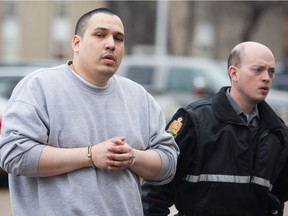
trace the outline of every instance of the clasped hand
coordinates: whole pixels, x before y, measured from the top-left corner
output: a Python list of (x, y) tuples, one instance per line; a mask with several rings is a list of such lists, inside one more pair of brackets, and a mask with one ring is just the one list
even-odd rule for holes
[(92, 159), (94, 163), (97, 168), (102, 169), (119, 170), (129, 168), (130, 166), (133, 162), (134, 151), (132, 147), (127, 144), (124, 137), (115, 137), (108, 140), (93, 146), (92, 149)]

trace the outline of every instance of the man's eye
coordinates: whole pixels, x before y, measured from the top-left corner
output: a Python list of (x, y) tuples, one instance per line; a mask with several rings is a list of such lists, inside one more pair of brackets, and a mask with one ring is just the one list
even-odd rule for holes
[(258, 73), (262, 71), (262, 69), (260, 68), (255, 68), (254, 71)]
[(270, 77), (274, 77), (275, 75), (275, 70), (273, 69), (269, 70), (267, 71), (269, 71), (269, 75)]
[(115, 37), (115, 40), (121, 42), (125, 41), (124, 40), (124, 38), (120, 37)]
[(101, 38), (104, 37), (104, 34), (99, 33), (97, 34), (96, 35), (96, 36)]

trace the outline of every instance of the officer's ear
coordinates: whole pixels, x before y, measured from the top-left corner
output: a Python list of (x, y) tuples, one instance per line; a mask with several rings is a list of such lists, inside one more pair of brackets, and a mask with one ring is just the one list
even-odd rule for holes
[(228, 73), (230, 78), (232, 82), (237, 82), (239, 78), (239, 70), (236, 66), (232, 65), (228, 68)]

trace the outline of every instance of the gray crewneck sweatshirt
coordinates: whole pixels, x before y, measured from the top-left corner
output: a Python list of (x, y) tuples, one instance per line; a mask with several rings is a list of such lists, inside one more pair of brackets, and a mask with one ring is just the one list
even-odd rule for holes
[(0, 141), (0, 157), (1, 165), (9, 174), (11, 201), (14, 216), (93, 216), (97, 215), (102, 216), (143, 216), (139, 184), (139, 177), (129, 170), (114, 171), (86, 168), (57, 176), (38, 178), (38, 161), (44, 145), (49, 145), (61, 148), (85, 147), (99, 143), (116, 136), (124, 136), (128, 144), (137, 149), (144, 150), (150, 148), (154, 149), (160, 154), (162, 162), (162, 169), (156, 178), (151, 183), (156, 184), (166, 183), (172, 179), (175, 172), (178, 148), (171, 136), (165, 132), (165, 120), (160, 108), (151, 95), (146, 92), (143, 87), (125, 78), (115, 75), (110, 79), (108, 85), (103, 88), (98, 88), (89, 84), (74, 73), (67, 64), (52, 68), (41, 69), (26, 76), (15, 88), (8, 104), (3, 120), (2, 135)]

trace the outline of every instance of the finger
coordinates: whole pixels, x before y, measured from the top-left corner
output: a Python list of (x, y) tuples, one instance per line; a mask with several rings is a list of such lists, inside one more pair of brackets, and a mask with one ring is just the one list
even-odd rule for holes
[(106, 169), (111, 170), (122, 170), (126, 168), (127, 167), (114, 167), (110, 166)]
[(110, 140), (110, 141), (117, 145), (124, 145), (125, 141), (125, 137), (115, 137), (111, 139)]
[(128, 153), (130, 150), (131, 149), (125, 146), (120, 145), (122, 146), (120, 146), (118, 145), (116, 146), (110, 146), (108, 149), (108, 151), (115, 153), (121, 154), (126, 153)]
[(114, 161), (125, 161), (129, 160), (128, 161), (132, 159), (132, 158), (131, 154), (127, 153), (116, 153), (112, 152), (114, 153), (108, 153), (107, 156), (108, 159)]
[(125, 161), (121, 161), (109, 160), (107, 161), (108, 167), (109, 169), (109, 167), (114, 168), (119, 168), (123, 169), (129, 167), (130, 163), (131, 165), (131, 160)]

